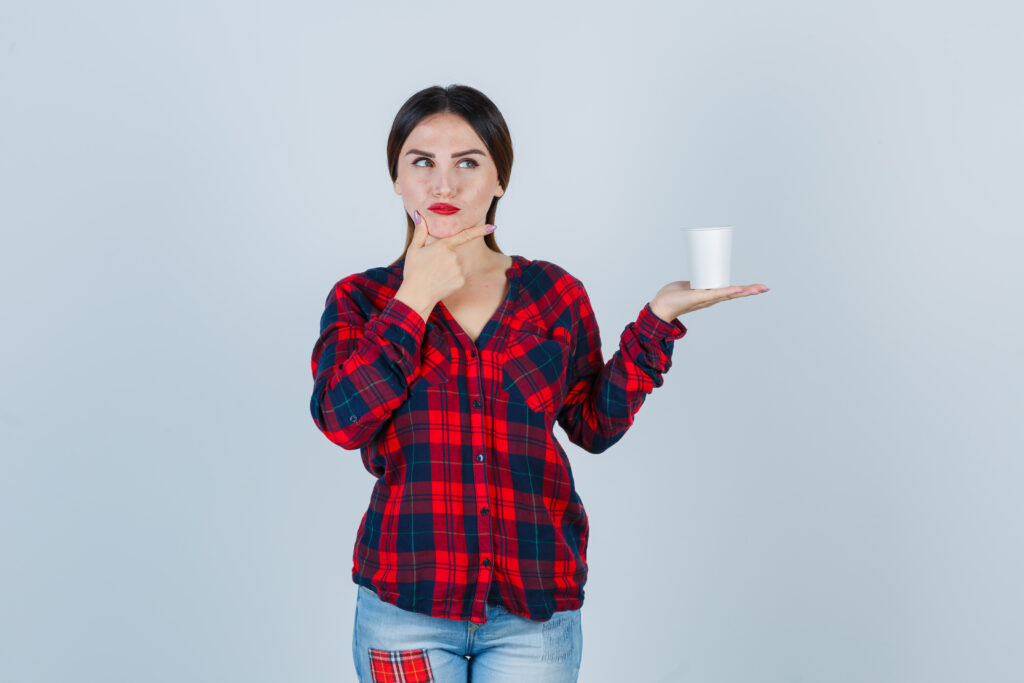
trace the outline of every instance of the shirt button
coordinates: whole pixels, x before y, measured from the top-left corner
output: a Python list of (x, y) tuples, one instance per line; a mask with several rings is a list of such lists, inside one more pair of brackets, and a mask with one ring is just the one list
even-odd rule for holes
[(473, 401), (472, 405), (474, 409), (480, 409), (482, 406), (482, 402), (477, 399)]
[(475, 358), (477, 357), (477, 352), (475, 349), (470, 351), (470, 357)]
[(354, 423), (357, 421), (357, 417), (355, 415), (351, 415), (349, 419), (350, 423)]
[(479, 462), (483, 462), (484, 460), (484, 454), (479, 452), (476, 456), (476, 460)]
[(482, 562), (483, 566), (488, 567), (492, 566), (491, 565), (491, 561), (490, 560), (485, 558)]
[(487, 515), (489, 511), (487, 507), (483, 507), (480, 512), (482, 513), (480, 514), (485, 516)]

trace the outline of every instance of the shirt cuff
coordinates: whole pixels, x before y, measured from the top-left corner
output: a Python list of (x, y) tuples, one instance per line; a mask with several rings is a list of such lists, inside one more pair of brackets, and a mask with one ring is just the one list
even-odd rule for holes
[(652, 312), (649, 302), (640, 313), (636, 322), (636, 329), (638, 334), (649, 341), (675, 340), (683, 337), (688, 330), (677, 318), (670, 322), (666, 322)]
[(421, 344), (425, 334), (426, 324), (420, 314), (402, 301), (392, 298), (376, 318), (387, 327), (393, 325), (397, 326), (417, 341), (417, 346)]

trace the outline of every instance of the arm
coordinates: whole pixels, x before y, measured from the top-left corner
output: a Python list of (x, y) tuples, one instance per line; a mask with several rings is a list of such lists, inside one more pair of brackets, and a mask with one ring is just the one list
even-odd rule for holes
[(321, 322), (321, 335), (313, 351), (312, 368), (315, 382), (310, 407), (314, 421), (330, 440), (348, 449), (360, 448), (371, 441), (407, 397), (410, 382), (416, 378), (420, 365), (420, 349), (425, 333), (426, 321), (437, 302), (464, 285), (466, 264), (459, 248), (494, 231), (493, 225), (479, 225), (426, 245), (428, 230), (426, 221), (415, 211), (416, 229), (405, 256), (402, 285), (380, 312), (370, 318), (363, 312), (371, 309), (366, 298), (348, 278), (337, 284), (329, 297)]
[(653, 313), (649, 305), (645, 306), (636, 320), (625, 328), (620, 338), (619, 348), (607, 363), (603, 362), (598, 325), (585, 290), (580, 283), (575, 308), (579, 311), (570, 371), (570, 383), (565, 402), (558, 416), (558, 421), (572, 442), (591, 452), (598, 453), (604, 451), (622, 437), (648, 394), (663, 383), (663, 375), (670, 367), (674, 340), (684, 336), (687, 330), (679, 321), (665, 322)]
[(320, 326), (320, 335), (311, 355), (314, 385), (310, 406), (312, 416), (319, 429), (333, 442), (347, 449), (361, 448), (374, 438), (393, 413), (407, 398), (409, 384), (419, 372), (421, 347), (426, 325), (420, 314), (399, 299), (391, 299), (379, 313), (367, 319), (357, 301), (366, 302), (364, 295), (344, 280), (335, 286), (327, 300)]

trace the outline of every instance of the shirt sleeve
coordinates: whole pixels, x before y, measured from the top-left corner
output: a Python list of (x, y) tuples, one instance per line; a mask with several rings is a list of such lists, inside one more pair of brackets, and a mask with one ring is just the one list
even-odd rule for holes
[(558, 421), (571, 441), (588, 451), (596, 453), (602, 452), (619, 440), (633, 422), (634, 416), (650, 392), (663, 384), (663, 374), (670, 369), (674, 340), (684, 337), (687, 328), (677, 319), (670, 323), (661, 319), (646, 305), (635, 321), (626, 326), (620, 337), (619, 348), (607, 363), (603, 362), (599, 329), (587, 294), (580, 283), (575, 306), (579, 313), (572, 354), (570, 383), (565, 402), (558, 416)]
[(420, 365), (420, 350), (425, 332), (425, 323), (417, 312), (401, 301), (392, 298), (379, 313), (367, 319), (356, 299), (366, 300), (343, 280), (336, 285), (328, 297), (320, 325), (320, 335), (314, 347), (311, 362), (314, 384), (310, 405), (311, 414), (319, 429), (333, 442), (347, 449), (360, 448), (372, 440), (407, 396), (409, 384), (417, 375)]

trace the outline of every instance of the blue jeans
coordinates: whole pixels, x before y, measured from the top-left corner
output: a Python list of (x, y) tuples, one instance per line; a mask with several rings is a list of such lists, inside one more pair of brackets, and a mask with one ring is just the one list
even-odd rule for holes
[(393, 667), (407, 667), (404, 678), (383, 678), (379, 680), (432, 681), (436, 683), (558, 683), (576, 683), (582, 655), (581, 615), (579, 609), (556, 612), (548, 622), (538, 622), (509, 612), (502, 607), (488, 604), (486, 608), (487, 624), (476, 624), (469, 621), (434, 617), (405, 610), (381, 600), (372, 590), (359, 585), (356, 607), (353, 641), (353, 654), (360, 683), (373, 683), (377, 680), (371, 672), (371, 657), (376, 660), (375, 670), (393, 672)]

